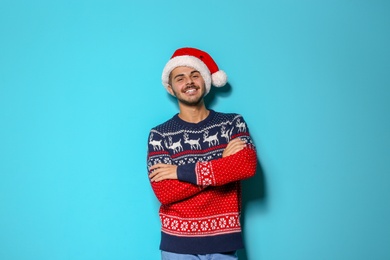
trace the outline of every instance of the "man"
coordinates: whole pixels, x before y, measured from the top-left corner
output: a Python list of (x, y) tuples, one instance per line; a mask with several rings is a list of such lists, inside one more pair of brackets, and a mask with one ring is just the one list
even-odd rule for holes
[(175, 51), (162, 72), (162, 82), (168, 92), (177, 98), (180, 112), (169, 120), (151, 129), (149, 136), (148, 151), (148, 162), (149, 176), (153, 190), (161, 205), (159, 213), (162, 226), (160, 250), (162, 251), (162, 259), (237, 259), (236, 250), (243, 248), (240, 223), (241, 199), (240, 180), (252, 177), (255, 173), (257, 161), (255, 148), (249, 134), (247, 125), (241, 115), (230, 113), (219, 113), (205, 107), (204, 97), (210, 91), (211, 85), (222, 88), (227, 82), (227, 76), (217, 65), (208, 53), (194, 48), (182, 48)]

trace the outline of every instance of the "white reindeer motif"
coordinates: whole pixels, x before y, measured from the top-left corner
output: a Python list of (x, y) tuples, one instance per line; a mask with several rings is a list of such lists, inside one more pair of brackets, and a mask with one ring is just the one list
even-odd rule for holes
[(172, 141), (172, 137), (168, 137), (169, 141), (169, 146), (166, 141), (167, 140), (164, 140), (165, 146), (169, 149), (173, 150), (174, 153), (176, 153), (184, 150), (183, 149), (183, 148), (181, 144), (181, 139), (178, 141), (173, 143)]
[(196, 139), (197, 140), (193, 139), (189, 139), (189, 137), (188, 133), (184, 133), (184, 143), (190, 144), (191, 150), (194, 149), (201, 149), (201, 145), (199, 143), (200, 138)]
[(163, 150), (163, 148), (162, 143), (161, 145), (162, 140), (153, 140), (153, 132), (150, 136), (149, 141), (149, 145), (150, 143), (153, 147), (153, 149), (154, 151), (159, 150)]
[(246, 130), (246, 126), (245, 122), (241, 122), (239, 118), (236, 123), (236, 127), (238, 127), (238, 131), (241, 132), (245, 132)]
[(221, 137), (224, 137), (225, 138), (227, 142), (229, 142), (232, 134), (233, 128), (229, 130), (226, 130), (226, 126), (224, 125), (222, 125), (221, 130)]
[(210, 148), (211, 145), (215, 145), (219, 144), (219, 141), (217, 137), (218, 133), (218, 132), (215, 134), (211, 136), (208, 136), (209, 133), (208, 130), (206, 130), (203, 135), (203, 142), (208, 142)]

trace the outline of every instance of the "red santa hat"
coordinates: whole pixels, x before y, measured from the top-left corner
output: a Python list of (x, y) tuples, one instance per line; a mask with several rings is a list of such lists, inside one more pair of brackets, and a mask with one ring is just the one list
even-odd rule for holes
[(185, 47), (176, 50), (169, 61), (165, 66), (163, 70), (162, 77), (162, 83), (167, 90), (169, 83), (169, 78), (170, 74), (176, 67), (183, 66), (191, 67), (199, 71), (203, 78), (205, 82), (206, 94), (210, 91), (211, 85), (216, 87), (220, 87), (224, 86), (227, 82), (227, 75), (223, 70), (219, 70), (218, 66), (209, 54), (201, 50), (195, 48)]

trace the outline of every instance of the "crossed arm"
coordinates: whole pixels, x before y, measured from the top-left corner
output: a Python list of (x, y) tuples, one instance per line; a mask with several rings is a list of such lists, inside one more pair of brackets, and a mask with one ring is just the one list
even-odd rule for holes
[[(151, 182), (159, 182), (165, 180), (172, 179), (178, 179), (177, 172), (177, 165), (169, 164), (159, 163), (150, 167), (149, 170), (151, 172), (149, 176)], [(222, 158), (232, 155), (240, 151), (246, 147), (246, 143), (239, 138), (236, 138), (229, 142), (222, 155)]]
[[(149, 176), (152, 187), (158, 200), (164, 205), (174, 203), (193, 196), (204, 190), (208, 185), (217, 186), (251, 177), (255, 174), (257, 161), (255, 149), (252, 145), (243, 141), (238, 137), (229, 142), (223, 153), (221, 158), (203, 162), (199, 162), (195, 164), (195, 173), (190, 173), (190, 176), (196, 175), (196, 180), (189, 178), (192, 180), (178, 180), (178, 166), (170, 164), (159, 163), (149, 167)], [(181, 175), (180, 179), (184, 178)]]

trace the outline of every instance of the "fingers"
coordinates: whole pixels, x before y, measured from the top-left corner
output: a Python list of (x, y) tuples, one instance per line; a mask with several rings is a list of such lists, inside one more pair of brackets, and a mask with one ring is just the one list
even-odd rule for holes
[(153, 176), (151, 173), (150, 180), (152, 182), (157, 182), (167, 179), (169, 179), (169, 173), (165, 172), (160, 172), (154, 173), (153, 171)]
[(150, 167), (149, 168), (150, 171), (152, 171), (159, 168), (163, 168), (166, 164), (160, 163), (153, 165)]
[(150, 172), (149, 177), (152, 182), (157, 182), (168, 179), (177, 179), (177, 175), (176, 171), (177, 167), (176, 165), (164, 164), (160, 163), (152, 166), (149, 168)]
[(166, 172), (166, 168), (164, 164), (157, 164), (152, 166), (148, 169), (150, 170), (149, 178), (152, 180), (156, 178), (156, 176), (160, 174), (160, 175), (165, 173)]
[(236, 153), (246, 147), (246, 142), (238, 138), (236, 139), (234, 139), (228, 143), (228, 144), (224, 151), (222, 156), (224, 157), (235, 154)]
[(236, 139), (234, 139), (230, 142), (229, 142), (228, 146), (231, 146), (232, 148), (239, 147), (245, 147), (246, 143), (246, 142), (238, 138)]

